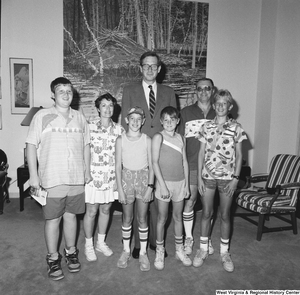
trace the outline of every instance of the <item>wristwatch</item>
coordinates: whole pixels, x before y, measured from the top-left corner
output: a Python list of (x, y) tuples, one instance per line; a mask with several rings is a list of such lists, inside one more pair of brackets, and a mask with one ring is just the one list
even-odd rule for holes
[(240, 177), (236, 175), (232, 175), (232, 177), (238, 180), (240, 179)]
[(148, 187), (152, 188), (153, 190), (154, 188), (154, 184), (148, 184)]

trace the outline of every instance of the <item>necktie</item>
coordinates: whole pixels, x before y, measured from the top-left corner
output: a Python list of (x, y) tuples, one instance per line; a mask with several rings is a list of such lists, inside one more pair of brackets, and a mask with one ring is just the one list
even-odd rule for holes
[(150, 90), (149, 97), (149, 109), (151, 118), (153, 118), (155, 109), (155, 97), (154, 92), (152, 88), (152, 85), (150, 85), (148, 86)]

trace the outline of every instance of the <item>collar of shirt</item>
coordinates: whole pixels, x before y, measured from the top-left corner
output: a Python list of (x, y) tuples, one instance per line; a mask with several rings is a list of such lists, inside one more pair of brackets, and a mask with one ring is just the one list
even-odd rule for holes
[[(142, 84), (144, 91), (146, 99), (148, 106), (149, 108), (149, 95), (150, 91), (149, 84), (148, 84), (144, 81), (143, 80)], [(152, 85), (151, 83), (152, 87), (152, 88), (154, 92), (155, 98), (156, 100), (157, 88), (157, 84), (155, 81)]]
[[(222, 128), (225, 129), (229, 128), (233, 126), (234, 126), (234, 121), (228, 117), (226, 119), (226, 123), (225, 121), (223, 125), (222, 123)], [(211, 122), (214, 127), (218, 127), (220, 125), (217, 123), (217, 119), (215, 116), (215, 119), (211, 121)]]
[(109, 128), (115, 128), (115, 124), (112, 120), (111, 118), (110, 123), (111, 124), (107, 127), (104, 127), (102, 124), (101, 118), (100, 117), (97, 123), (96, 121), (96, 124), (98, 129), (104, 131), (102, 132), (107, 132)]

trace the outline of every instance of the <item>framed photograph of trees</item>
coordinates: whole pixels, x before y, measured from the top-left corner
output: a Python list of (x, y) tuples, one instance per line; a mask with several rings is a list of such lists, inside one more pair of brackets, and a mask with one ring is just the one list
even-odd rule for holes
[(99, 0), (95, 1), (85, 0), (64, 0), (64, 73), (66, 77), (70, 78), (75, 86), (79, 90), (80, 106), (88, 117), (99, 116), (92, 105), (98, 93), (110, 92), (121, 103), (123, 85), (141, 80), (139, 58), (145, 51), (152, 50), (157, 52), (163, 62), (163, 66), (161, 72), (157, 78), (158, 82), (173, 87), (179, 99), (181, 108), (194, 102), (195, 81), (206, 75), (206, 65), (208, 22), (208, 14), (209, 4), (190, 1), (168, 0)]
[(30, 109), (33, 105), (33, 60), (29, 58), (10, 58), (10, 73), (11, 95), (11, 110), (12, 114), (21, 114), (28, 113)]

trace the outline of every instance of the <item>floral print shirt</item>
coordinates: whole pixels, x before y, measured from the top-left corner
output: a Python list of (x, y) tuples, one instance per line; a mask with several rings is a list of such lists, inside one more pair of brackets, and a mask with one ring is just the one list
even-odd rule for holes
[(218, 179), (231, 180), (235, 170), (235, 144), (241, 142), (247, 138), (245, 131), (242, 129), (241, 125), (234, 120), (227, 120), (223, 125), (219, 126), (215, 119), (211, 120), (203, 124), (200, 130), (198, 139), (202, 142), (206, 143), (203, 168), (202, 173), (202, 177), (208, 179)]
[(94, 187), (99, 190), (107, 190), (112, 188), (116, 186), (115, 169), (115, 145), (117, 137), (122, 134), (126, 130), (120, 125), (115, 123), (111, 120), (110, 126), (106, 128), (101, 123), (101, 118), (89, 122), (90, 134), (91, 158), (91, 175), (94, 180), (88, 184), (95, 186)]

